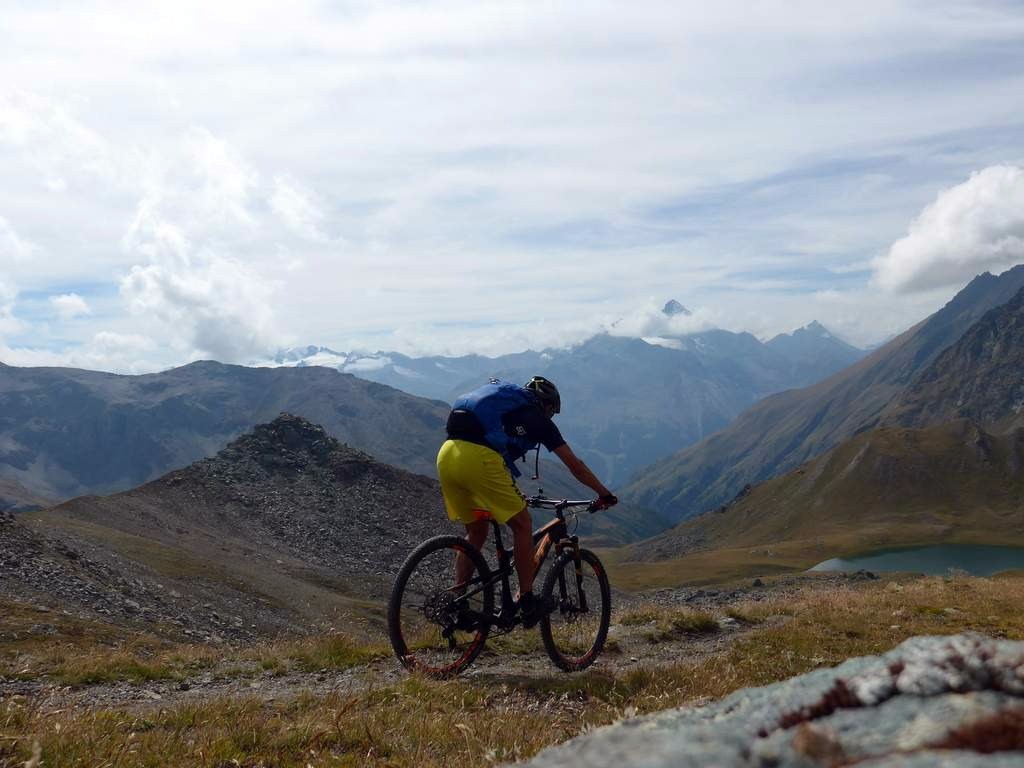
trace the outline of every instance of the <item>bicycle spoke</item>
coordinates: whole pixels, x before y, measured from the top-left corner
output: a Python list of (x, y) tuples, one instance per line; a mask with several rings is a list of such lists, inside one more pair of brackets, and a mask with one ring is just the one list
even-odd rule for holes
[(389, 620), (393, 644), (404, 665), (435, 676), (453, 675), (470, 662), (480, 650), (487, 633), (487, 622), (482, 620), (492, 609), (490, 585), (484, 583), (478, 566), (466, 560), (471, 572), (468, 580), (460, 584), (456, 582), (455, 563), (463, 543), (449, 536), (447, 543), (442, 541), (432, 548), (417, 550), (404, 567), (392, 599)]
[(545, 595), (549, 594), (555, 604), (554, 609), (541, 625), (541, 635), (549, 655), (560, 668), (570, 671), (582, 669), (591, 664), (602, 649), (610, 618), (610, 591), (604, 571), (596, 557), (585, 551), (581, 566), (582, 578), (577, 577), (575, 564), (570, 556), (559, 558), (545, 582)]

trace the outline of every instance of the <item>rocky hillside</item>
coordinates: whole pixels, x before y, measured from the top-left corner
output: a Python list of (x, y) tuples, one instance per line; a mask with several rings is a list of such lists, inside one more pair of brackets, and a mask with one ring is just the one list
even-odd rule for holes
[(1024, 289), (1007, 303), (988, 312), (955, 343), (938, 356), (886, 409), (882, 417), (883, 423), (907, 426), (922, 426), (966, 418), (1000, 430), (1024, 426)]
[(1024, 543), (1024, 429), (997, 436), (964, 419), (944, 425), (924, 429), (882, 428), (864, 433), (789, 473), (754, 486), (723, 507), (683, 523), (632, 548), (632, 557), (644, 560), (666, 559), (711, 550), (734, 549), (747, 554), (750, 548), (769, 547), (780, 565), (807, 567), (830, 557), (889, 546), (948, 541), (967, 541), (996, 544)]
[(726, 428), (695, 445), (658, 462), (642, 472), (621, 494), (675, 522), (724, 504), (746, 486), (782, 473), (836, 446), (853, 435), (879, 425), (886, 407), (920, 374), (988, 312), (1009, 302), (1024, 286), (1024, 264), (995, 277), (987, 273), (976, 278), (941, 310), (851, 367), (814, 386), (773, 395), (743, 413)]
[(334, 435), (399, 467), (431, 474), (448, 407), (441, 403), (420, 399), (382, 385), (324, 368), (249, 368), (202, 361), (154, 375), (128, 376), (61, 368), (0, 368), (0, 479), (16, 482), (32, 495), (58, 500), (89, 493), (107, 493), (130, 488), (213, 453), (235, 437), (285, 410), (324, 425)]
[(0, 477), (0, 511), (22, 512), (45, 508), (54, 504), (56, 500), (41, 495), (27, 489), (16, 480)]
[[(420, 540), (449, 530), (436, 481), (387, 465), (330, 437), (323, 429), (299, 417), (284, 414), (240, 437), (215, 455), (134, 489), (107, 497), (81, 497), (44, 512), (24, 514), (19, 530), (92, 552), (89, 557), (134, 585), (128, 592), (153, 621), (224, 635), (309, 629), (331, 621), (348, 625), (364, 620), (379, 621), (380, 605), (402, 560)], [(0, 589), (34, 589), (30, 577), (20, 572), (16, 579), (8, 575)], [(98, 610), (97, 601), (66, 597), (89, 612)], [(57, 588), (42, 588), (40, 592), (64, 598)], [(152, 594), (160, 598), (148, 603), (138, 594)]]

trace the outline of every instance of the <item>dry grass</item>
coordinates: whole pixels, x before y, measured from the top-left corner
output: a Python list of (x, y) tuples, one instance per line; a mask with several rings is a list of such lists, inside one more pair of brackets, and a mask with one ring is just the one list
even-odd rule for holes
[(618, 622), (625, 626), (642, 627), (643, 636), (653, 644), (688, 636), (714, 633), (719, 630), (719, 624), (715, 617), (708, 612), (691, 610), (686, 608), (678, 609), (650, 606), (642, 606), (625, 611), (618, 617)]
[[(45, 764), (73, 766), (113, 765), (124, 766), (190, 765), (207, 766), (431, 766), (496, 763), (528, 757), (545, 746), (573, 736), (589, 725), (614, 721), (625, 711), (646, 712), (726, 695), (740, 687), (770, 683), (854, 656), (883, 652), (910, 636), (975, 630), (998, 637), (1024, 639), (1024, 615), (1020, 610), (1024, 578), (924, 578), (900, 584), (876, 582), (849, 588), (811, 588), (796, 597), (737, 604), (729, 608), (748, 622), (761, 622), (721, 653), (695, 662), (615, 673), (600, 668), (578, 675), (555, 675), (539, 678), (494, 677), (438, 682), (414, 676), (349, 695), (303, 696), (287, 703), (238, 698), (175, 706), (147, 715), (105, 710), (53, 712), (20, 700), (0, 703), (0, 767), (19, 765), (30, 758), (34, 740), (40, 743)], [(656, 624), (670, 614), (649, 607), (622, 616), (634, 625)], [(343, 644), (339, 664), (355, 660)]]

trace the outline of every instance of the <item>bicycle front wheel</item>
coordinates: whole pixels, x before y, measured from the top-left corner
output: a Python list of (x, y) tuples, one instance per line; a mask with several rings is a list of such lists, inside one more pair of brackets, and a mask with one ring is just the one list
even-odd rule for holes
[[(439, 536), (426, 541), (410, 554), (397, 575), (388, 606), (388, 630), (392, 647), (402, 664), (409, 669), (440, 678), (456, 675), (471, 663), (483, 649), (493, 615), (494, 601), (490, 570), (480, 552), (465, 539), (455, 536)], [(466, 575), (460, 583), (456, 579), (456, 563), (461, 558)]]
[(577, 574), (573, 553), (567, 551), (557, 558), (545, 578), (542, 595), (546, 603), (554, 606), (554, 610), (540, 621), (540, 633), (546, 652), (557, 667), (568, 672), (583, 670), (594, 662), (604, 646), (610, 621), (611, 602), (610, 585), (605, 571), (597, 556), (588, 550), (580, 550), (580, 570)]

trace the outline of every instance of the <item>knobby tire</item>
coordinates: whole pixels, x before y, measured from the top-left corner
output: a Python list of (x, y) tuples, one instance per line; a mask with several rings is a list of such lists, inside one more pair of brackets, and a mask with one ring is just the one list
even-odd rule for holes
[(473, 566), (471, 590), (481, 589), (472, 597), (474, 614), (494, 616), (494, 595), (490, 569), (480, 552), (465, 539), (457, 536), (446, 535), (432, 538), (424, 542), (409, 555), (399, 571), (388, 603), (387, 616), (389, 638), (396, 656), (406, 668), (437, 678), (447, 678), (456, 675), (470, 665), (482, 651), (491, 626), (489, 621), (483, 620), (471, 629), (451, 633), (452, 638), (445, 638), (443, 633), (450, 628), (450, 618), (466, 600), (460, 603), (459, 591), (455, 589), (454, 564), (456, 553), (461, 552), (469, 558)]
[[(553, 611), (541, 620), (539, 627), (545, 650), (554, 664), (566, 672), (580, 671), (590, 666), (596, 659), (604, 647), (610, 622), (611, 602), (610, 584), (605, 569), (593, 552), (582, 548), (580, 552), (583, 584), (578, 587), (575, 562), (572, 552), (566, 551), (555, 560), (544, 581), (542, 595), (545, 603), (554, 605)], [(580, 588), (586, 596), (586, 612), (581, 611)]]

